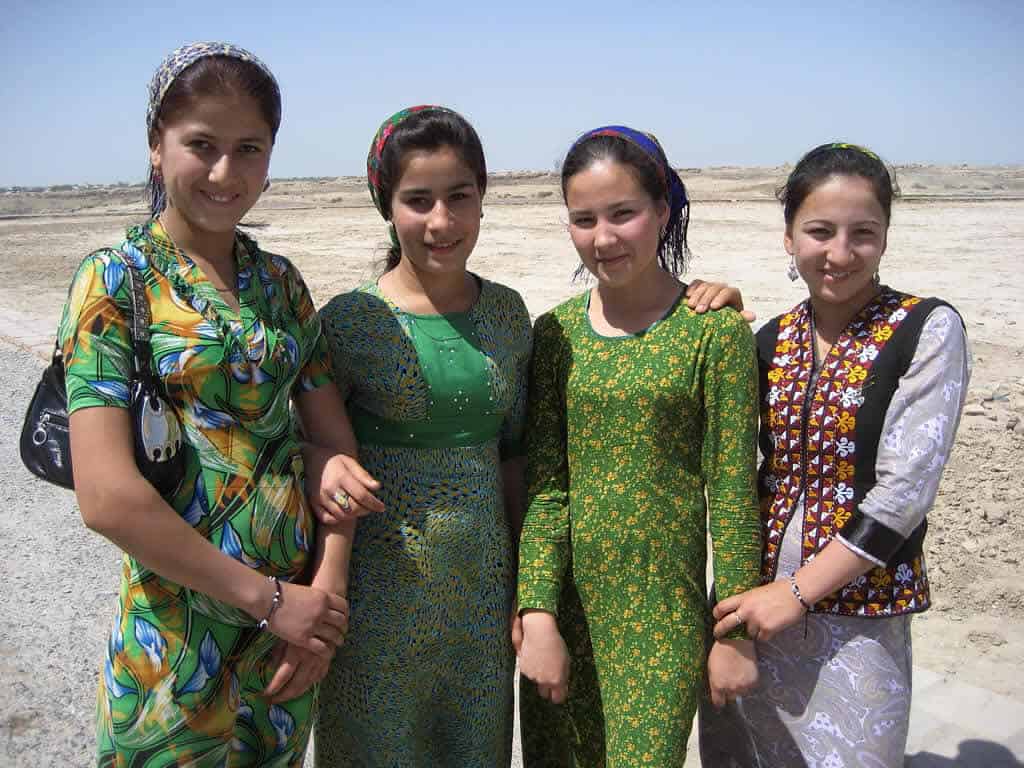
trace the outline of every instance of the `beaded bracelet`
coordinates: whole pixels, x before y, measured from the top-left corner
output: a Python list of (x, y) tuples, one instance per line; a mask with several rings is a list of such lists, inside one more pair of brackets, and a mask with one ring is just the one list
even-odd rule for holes
[(281, 602), (282, 598), (281, 585), (276, 576), (267, 576), (268, 580), (274, 583), (275, 591), (270, 608), (266, 616), (258, 622), (257, 627), (260, 631), (267, 630), (271, 619)]
[(790, 575), (789, 579), (792, 593), (802, 606), (807, 612), (811, 612), (811, 606), (804, 600), (796, 580), (796, 576), (795, 573)]

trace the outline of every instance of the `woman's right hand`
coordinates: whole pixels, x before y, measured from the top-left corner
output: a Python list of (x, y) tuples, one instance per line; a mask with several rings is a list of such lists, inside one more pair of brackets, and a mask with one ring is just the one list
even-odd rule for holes
[(349, 610), (348, 601), (339, 595), (326, 592), (317, 588), (281, 582), (281, 600), (269, 623), (269, 630), (282, 639), (327, 659), (332, 658), (337, 647), (343, 643), (348, 626)]
[(522, 638), (519, 654), (520, 672), (536, 683), (540, 696), (557, 704), (563, 703), (568, 694), (570, 659), (566, 645), (558, 630), (554, 615), (544, 611), (530, 610), (523, 613), (522, 620)]
[(752, 324), (756, 319), (756, 314), (749, 310), (744, 309), (743, 300), (739, 289), (724, 283), (708, 282), (698, 279), (693, 279), (687, 285), (685, 292), (688, 307), (701, 314), (710, 310), (714, 311), (728, 306), (736, 309), (747, 322)]

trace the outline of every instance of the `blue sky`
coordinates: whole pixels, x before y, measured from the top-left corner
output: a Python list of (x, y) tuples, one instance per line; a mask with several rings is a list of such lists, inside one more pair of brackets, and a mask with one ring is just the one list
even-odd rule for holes
[(270, 170), (279, 176), (363, 174), (366, 150), (379, 121), (397, 109), (414, 103), (443, 103), (464, 113), (482, 135), (490, 169), (551, 169), (576, 134), (602, 123), (624, 123), (656, 133), (676, 166), (776, 164), (795, 160), (809, 147), (835, 137), (867, 144), (892, 162), (1021, 164), (1024, 109), (1024, 4), (1016, 0), (861, 2), (704, 2), (627, 0), (478, 2), (240, 2), (236, 0), (167, 3), (0, 0), (0, 186), (142, 180), (146, 165), (144, 119), (147, 82), (163, 55), (186, 41), (220, 38), (247, 47), (269, 64), (282, 84), (285, 116)]

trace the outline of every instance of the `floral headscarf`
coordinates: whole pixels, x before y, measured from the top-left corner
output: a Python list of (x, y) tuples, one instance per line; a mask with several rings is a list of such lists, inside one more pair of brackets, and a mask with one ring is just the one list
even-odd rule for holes
[(408, 118), (414, 114), (427, 110), (437, 111), (442, 113), (457, 114), (451, 110), (437, 105), (420, 105), (405, 108), (393, 114), (382, 123), (375, 135), (371, 143), (367, 159), (367, 178), (369, 191), (375, 207), (382, 216), (387, 218), (384, 207), (384, 202), (381, 195), (380, 172), (384, 150), (389, 139), (399, 125)]

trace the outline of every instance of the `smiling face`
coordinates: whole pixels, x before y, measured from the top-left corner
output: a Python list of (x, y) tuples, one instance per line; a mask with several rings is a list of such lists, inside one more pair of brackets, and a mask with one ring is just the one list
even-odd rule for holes
[(875, 293), (876, 285), (873, 279), (886, 248), (888, 220), (870, 182), (861, 176), (832, 175), (810, 192), (797, 209), (784, 238), (785, 250), (794, 257), (798, 271), (808, 286), (812, 300), (818, 311), (836, 311), (849, 315), (860, 309)]
[(266, 181), (273, 144), (272, 132), (256, 100), (249, 95), (230, 92), (215, 97), (202, 96), (161, 125), (151, 152), (152, 167), (162, 175), (169, 203), (161, 218), (170, 231), (184, 227), (196, 233), (221, 234), (231, 232), (260, 196)]
[(598, 159), (568, 179), (565, 190), (570, 236), (584, 265), (604, 287), (617, 288), (630, 286), (659, 268), (657, 255), (660, 232), (669, 219), (669, 208), (664, 200), (654, 200), (641, 184), (630, 166), (607, 159)]
[(463, 272), (479, 236), (482, 200), (475, 174), (452, 147), (443, 146), (438, 149), (416, 149), (407, 151), (401, 161), (399, 178), (391, 198), (391, 217), (401, 248), (401, 261), (417, 271), (435, 274)]

